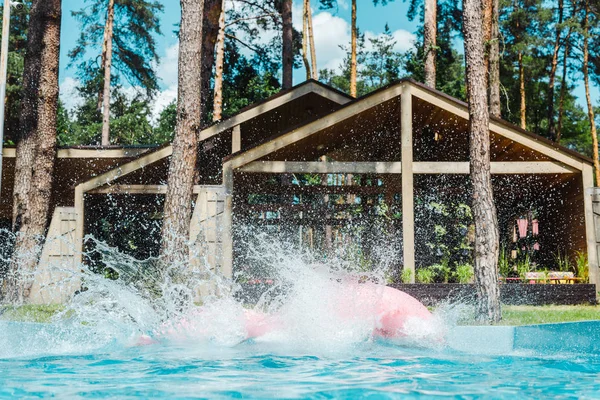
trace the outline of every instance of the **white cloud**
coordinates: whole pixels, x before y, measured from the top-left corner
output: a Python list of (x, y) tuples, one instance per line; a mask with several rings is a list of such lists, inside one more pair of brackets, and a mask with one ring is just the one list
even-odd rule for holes
[(349, 46), (351, 38), (351, 27), (349, 23), (341, 17), (332, 15), (330, 12), (323, 11), (313, 16), (314, 37), (317, 60), (319, 69), (327, 68), (338, 70), (346, 54), (339, 46)]
[(81, 83), (79, 81), (71, 77), (67, 77), (60, 83), (59, 88), (60, 98), (63, 103), (65, 107), (69, 112), (74, 110), (77, 107), (82, 104), (83, 100), (77, 89)]
[(170, 87), (177, 84), (178, 72), (178, 64), (179, 42), (169, 47), (165, 51), (165, 55), (161, 58), (160, 63), (157, 70), (157, 75), (163, 85), (167, 87)]

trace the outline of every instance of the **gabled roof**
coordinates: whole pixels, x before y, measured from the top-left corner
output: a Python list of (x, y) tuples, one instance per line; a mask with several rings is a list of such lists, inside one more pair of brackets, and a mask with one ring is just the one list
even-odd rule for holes
[[(285, 132), (281, 132), (249, 149), (232, 154), (224, 159), (235, 169), (264, 157), (337, 124), (355, 115), (399, 96), (404, 92), (467, 120), (469, 119), (468, 110), (468, 104), (434, 89), (410, 79), (402, 79), (354, 100), (323, 118), (311, 122), (301, 127), (291, 129)], [(582, 170), (582, 163), (591, 164), (592, 160), (585, 156), (540, 136), (524, 130), (500, 118), (490, 117), (490, 132), (497, 134), (543, 154), (548, 157), (577, 169)]]
[[(199, 134), (200, 141), (204, 141), (267, 112), (275, 109), (308, 94), (316, 94), (337, 104), (342, 105), (351, 101), (352, 97), (334, 88), (328, 86), (318, 81), (310, 79), (289, 89), (282, 91), (262, 101), (244, 108), (232, 116), (222, 121), (216, 122), (202, 129)], [(165, 143), (152, 151), (141, 154), (129, 162), (95, 178), (81, 184), (83, 192), (108, 184), (118, 178), (168, 157), (172, 155), (172, 147), (171, 143)]]

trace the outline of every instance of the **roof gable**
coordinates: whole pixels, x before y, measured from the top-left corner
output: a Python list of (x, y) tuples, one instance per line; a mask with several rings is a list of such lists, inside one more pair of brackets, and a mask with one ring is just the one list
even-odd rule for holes
[[(380, 89), (353, 101), (323, 118), (314, 121), (307, 124), (271, 138), (246, 151), (235, 153), (225, 159), (233, 169), (261, 159), (268, 159), (272, 154), (282, 151), (285, 147), (294, 146), (303, 141), (310, 142), (313, 136), (355, 117), (359, 114), (369, 110), (404, 94), (409, 94), (413, 97), (441, 108), (455, 116), (468, 120), (468, 104), (409, 79), (404, 79)], [(582, 163), (592, 163), (589, 158), (532, 133), (523, 130), (499, 118), (490, 118), (490, 133), (508, 143), (515, 143), (530, 154), (536, 154), (541, 159), (547, 159), (560, 162), (578, 170), (582, 169)]]
[[(258, 117), (297, 100), (305, 96), (316, 95), (321, 97), (341, 106), (351, 101), (351, 97), (318, 81), (308, 80), (287, 90), (282, 91), (275, 95), (241, 110), (236, 114), (222, 121), (213, 124), (201, 130), (199, 137), (200, 141), (206, 141), (241, 124), (251, 121)], [(172, 145), (168, 143), (137, 157), (131, 161), (102, 175), (81, 184), (83, 192), (109, 184), (114, 180), (171, 156), (172, 152)]]

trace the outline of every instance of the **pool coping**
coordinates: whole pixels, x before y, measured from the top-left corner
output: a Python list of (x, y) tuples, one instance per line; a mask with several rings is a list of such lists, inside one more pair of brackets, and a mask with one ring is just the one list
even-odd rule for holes
[(449, 330), (446, 340), (448, 347), (455, 350), (471, 353), (494, 354), (503, 354), (516, 351), (529, 351), (546, 354), (567, 353), (583, 353), (587, 354), (594, 353), (600, 354), (600, 320), (587, 320), (583, 321), (516, 326), (456, 326)]

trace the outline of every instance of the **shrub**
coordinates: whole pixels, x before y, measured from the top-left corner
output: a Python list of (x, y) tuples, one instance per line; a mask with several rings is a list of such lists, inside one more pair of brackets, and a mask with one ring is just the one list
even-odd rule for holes
[(447, 263), (447, 259), (442, 259), (442, 263), (433, 265), (427, 268), (433, 273), (433, 281), (444, 283), (448, 283), (451, 273), (450, 268)]
[(430, 268), (424, 267), (426, 268), (421, 268), (417, 270), (416, 274), (416, 278), (417, 282), (422, 283), (433, 283), (435, 276), (435, 272)]
[(500, 250), (499, 254), (498, 267), (499, 273), (502, 277), (506, 277), (505, 278), (509, 276), (511, 272), (511, 267), (509, 261), (509, 255), (508, 251), (504, 245), (503, 245)]
[(401, 279), (402, 283), (411, 283), (413, 273), (410, 269), (404, 268), (403, 269), (401, 275)]
[(470, 283), (473, 281), (474, 275), (474, 269), (472, 265), (467, 263), (463, 263), (458, 265), (457, 265), (455, 274), (457, 279), (458, 283)]
[(520, 278), (524, 281), (526, 277), (526, 273), (531, 272), (532, 272), (533, 268), (533, 267), (530, 261), (530, 257), (529, 254), (525, 254), (525, 256), (516, 262), (516, 266), (517, 272)]
[(582, 282), (587, 282), (589, 279), (589, 267), (587, 253), (583, 251), (577, 251), (576, 253), (575, 260), (576, 276), (582, 280)]
[(572, 271), (572, 267), (571, 262), (567, 254), (561, 255), (560, 250), (558, 250), (555, 256), (555, 260), (557, 265), (557, 268), (559, 271), (566, 272)]

